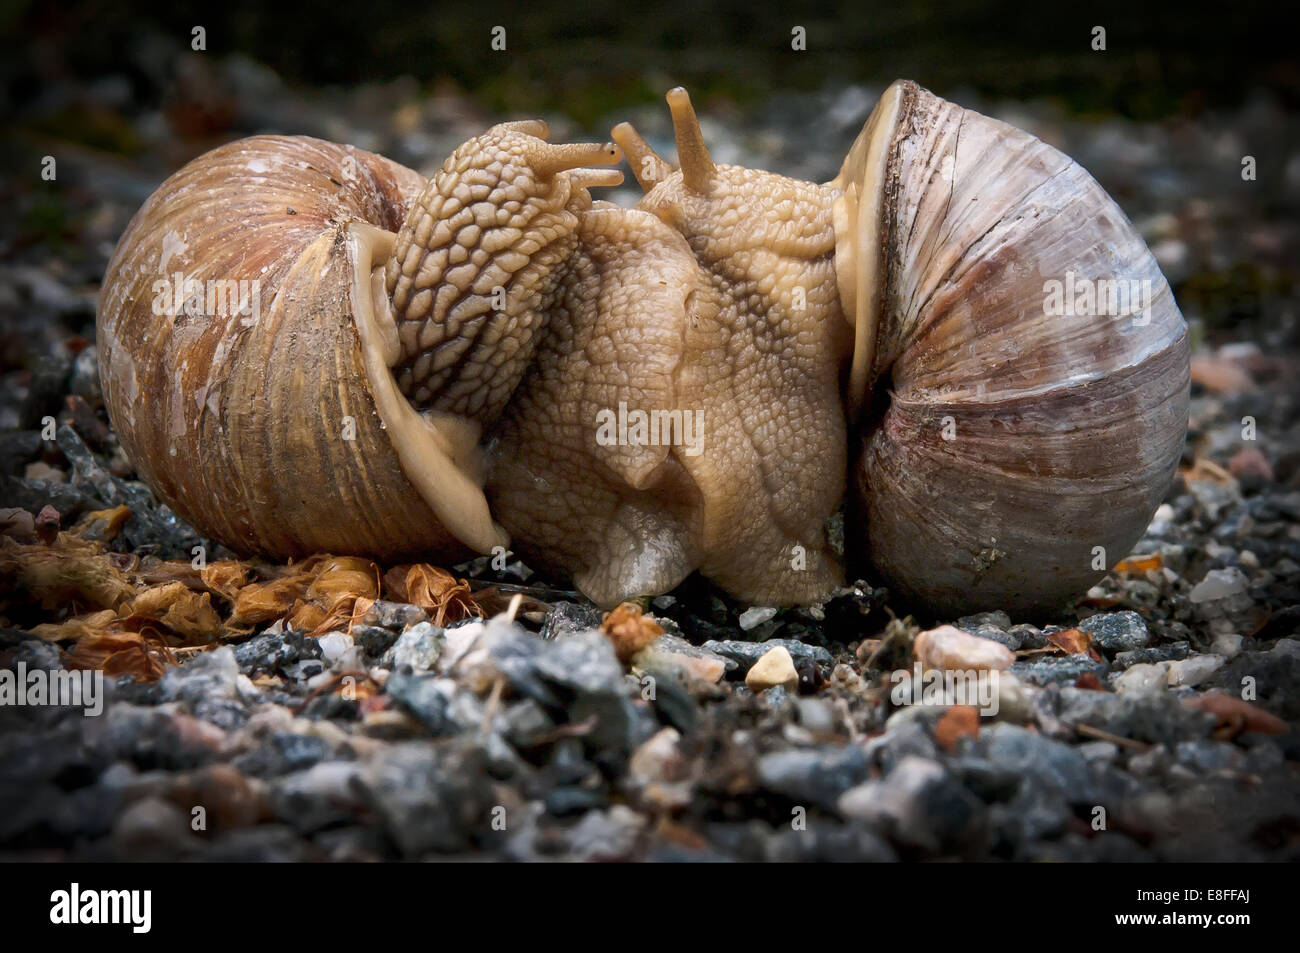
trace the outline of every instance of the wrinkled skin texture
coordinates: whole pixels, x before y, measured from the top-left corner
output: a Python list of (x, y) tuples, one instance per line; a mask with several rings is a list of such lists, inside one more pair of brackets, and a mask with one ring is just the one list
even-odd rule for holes
[[(400, 233), (385, 276), (402, 345), (397, 381), (416, 406), (473, 418), (485, 425), (490, 465), (487, 492), (494, 518), (511, 533), (513, 547), (536, 565), (570, 574), (584, 593), (602, 605), (669, 590), (697, 568), (735, 596), (757, 603), (786, 604), (810, 601), (837, 585), (842, 573), (824, 532), (843, 495), (847, 442), (839, 383), (851, 341), (835, 291), (832, 189), (738, 167), (714, 167), (698, 142), (685, 173), (660, 164), (658, 181), (635, 210), (590, 201), (581, 185), (592, 183), (592, 170), (554, 172), (560, 151), (573, 162), (603, 159), (593, 147), (554, 147), (515, 126), (497, 127), (458, 149), (432, 181)], [(620, 411), (670, 414), (668, 426), (611, 443)], [(507, 308), (497, 311), (489, 298), (504, 288)]]

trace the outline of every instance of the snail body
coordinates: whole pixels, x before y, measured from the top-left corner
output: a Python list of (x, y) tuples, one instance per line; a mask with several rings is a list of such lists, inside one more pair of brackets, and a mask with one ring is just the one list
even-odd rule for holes
[[(620, 182), (614, 144), (550, 145), (542, 123), (505, 123), (462, 145), (431, 179), (359, 149), (295, 137), (257, 137), (208, 152), (165, 182), (128, 227), (108, 267), (97, 318), (104, 397), (126, 450), (157, 494), (202, 532), (240, 551), (288, 559), (318, 551), (446, 562), (510, 547), (538, 567), (565, 574), (600, 605), (669, 590), (696, 569), (742, 600), (763, 604), (810, 603), (843, 580), (842, 558), (935, 610), (1045, 609), (1081, 592), (1096, 579), (1095, 546), (1117, 561), (1141, 534), (1173, 474), (1186, 426), (1188, 359), (1185, 327), (1155, 261), (1116, 205), (1078, 165), (1033, 137), (900, 82), (885, 93), (834, 181), (818, 185), (711, 161), (684, 89), (669, 93), (681, 168), (672, 168), (625, 123), (613, 131), (646, 193), (634, 210), (591, 199), (588, 188)], [(258, 280), (260, 314), (156, 313), (160, 275), (198, 283)], [(1045, 284), (1067, 276), (1083, 285), (1115, 277), (1148, 289), (1141, 312), (1045, 314)], [(826, 530), (847, 495), (843, 558)]]

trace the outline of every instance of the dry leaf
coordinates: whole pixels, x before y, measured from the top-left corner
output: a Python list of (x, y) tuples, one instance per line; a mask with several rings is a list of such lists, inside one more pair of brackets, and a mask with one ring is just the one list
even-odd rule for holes
[(116, 538), (122, 527), (132, 514), (130, 508), (125, 505), (120, 505), (116, 507), (89, 512), (78, 521), (72, 532), (86, 539), (108, 542)]
[(284, 617), (302, 597), (312, 578), (304, 573), (249, 585), (239, 590), (234, 600), (234, 608), (230, 618), (231, 624), (242, 624), (268, 622)]
[(145, 590), (118, 610), (126, 626), (146, 620), (154, 620), (188, 640), (212, 641), (222, 633), (222, 621), (216, 610), (212, 608), (209, 593), (195, 593), (179, 581)]
[(439, 626), (480, 615), (481, 611), (466, 581), (458, 580), (447, 571), (428, 564), (394, 566), (384, 576), (384, 583), (399, 600), (417, 605), (429, 613), (434, 624)]
[(169, 664), (175, 664), (175, 660), (166, 646), (149, 642), (142, 634), (131, 632), (98, 632), (79, 639), (65, 658), (66, 667), (76, 669), (96, 669), (104, 671), (106, 676), (131, 675), (141, 680), (152, 681), (160, 677)]
[(1078, 677), (1073, 684), (1075, 688), (1097, 691), (1106, 691), (1106, 689), (1095, 672), (1085, 672)]
[(44, 610), (53, 611), (71, 606), (86, 608), (115, 608), (135, 594), (135, 588), (110, 555), (104, 553), (102, 544), (63, 534), (53, 546), (18, 543), (6, 537), (0, 537), (0, 590), (26, 592), (29, 601), (37, 601)]
[(613, 644), (620, 661), (626, 664), (640, 651), (650, 645), (664, 634), (664, 629), (650, 617), (643, 615), (640, 607), (632, 603), (624, 603), (605, 615), (600, 628)]
[[(373, 599), (379, 595), (379, 569), (370, 560), (354, 557), (333, 558), (322, 564), (316, 577), (308, 588), (307, 597), (319, 613), (312, 612), (305, 607), (294, 612), (293, 627), (310, 629), (312, 635), (318, 635), (337, 628), (345, 622), (351, 624), (356, 601), (360, 598)], [(316, 622), (309, 627), (307, 621), (314, 618)]]
[(1114, 571), (1119, 573), (1132, 574), (1142, 573), (1161, 568), (1163, 561), (1160, 552), (1148, 555), (1138, 556), (1130, 556), (1122, 560), (1114, 566)]
[(222, 596), (233, 603), (239, 591), (248, 584), (249, 567), (240, 561), (224, 560), (208, 564), (200, 572), (200, 578), (203, 585)]
[(1076, 628), (1071, 628), (1060, 631), (1046, 634), (1047, 641), (1068, 654), (1075, 654), (1086, 655), (1096, 661), (1103, 661), (1092, 645), (1091, 637), (1086, 633)]
[(1209, 693), (1184, 700), (1184, 706), (1212, 713), (1219, 719), (1216, 734), (1221, 740), (1231, 739), (1244, 732), (1251, 731), (1269, 734), (1286, 734), (1290, 729), (1288, 723), (1256, 705), (1234, 696), (1221, 693)]
[(1193, 462), (1192, 466), (1181, 471), (1184, 479), (1189, 482), (1207, 482), (1226, 487), (1235, 486), (1237, 482), (1235, 477), (1225, 469), (1208, 458), (1198, 457)]
[(34, 626), (29, 632), (42, 640), (52, 642), (78, 640), (92, 635), (121, 630), (120, 620), (116, 611), (108, 609), (85, 615), (74, 617), (58, 623), (44, 623)]

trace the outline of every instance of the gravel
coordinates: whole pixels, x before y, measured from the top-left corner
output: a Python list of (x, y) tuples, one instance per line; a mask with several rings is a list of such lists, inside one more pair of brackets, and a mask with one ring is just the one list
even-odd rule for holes
[[(1293, 385), (1300, 362), (1300, 310), (1293, 267), (1300, 241), (1292, 187), (1263, 181), (1248, 191), (1224, 185), (1218, 143), (1284, 125), (1268, 112), (1190, 117), (1168, 126), (1070, 120), (1046, 105), (965, 102), (1015, 120), (1079, 158), (1124, 205), (1169, 276), (1197, 342), (1185, 465), (1132, 553), (1154, 567), (1112, 572), (1077, 601), (1036, 619), (995, 611), (954, 619), (915, 617), (869, 580), (853, 580), (822, 605), (795, 610), (738, 604), (694, 578), (648, 605), (669, 634), (625, 667), (599, 628), (603, 612), (515, 560), (499, 571), (485, 557), (455, 568), (475, 586), (525, 592), (534, 607), (518, 615), (436, 626), (425, 609), (389, 598), (321, 636), (261, 623), (230, 643), (184, 650), (156, 683), (106, 676), (102, 715), (51, 706), (0, 705), (0, 859), (415, 860), (460, 857), (523, 860), (1003, 860), (1066, 861), (1300, 860), (1300, 748), (1300, 405)], [(125, 504), (133, 514), (109, 548), (126, 561), (231, 556), (178, 520), (139, 480), (103, 412), (93, 341), (93, 299), (113, 242), (142, 200), (168, 172), (176, 136), (160, 113), (115, 116), (142, 148), (131, 162), (83, 148), (59, 167), (80, 198), (68, 255), (44, 238), (12, 239), (0, 275), (5, 350), (0, 365), (0, 508), (56, 509), (65, 528), (84, 513)], [(253, 64), (213, 59), (235, 89), (258, 89), (231, 134), (274, 129), (348, 139), (426, 170), (495, 119), (445, 96), (404, 134), (359, 94), (331, 93), (327, 102), (248, 76)], [(705, 124), (714, 156), (820, 180), (833, 176), (843, 151), (807, 150), (806, 117), (836, 116), (833, 135), (851, 141), (878, 91), (852, 87), (713, 118)], [(890, 673), (910, 670), (916, 633), (946, 623), (1016, 654), (998, 686), (999, 711), (958, 732), (964, 715), (939, 706), (895, 707)], [(72, 645), (44, 642), (29, 631), (56, 616), (13, 599), (0, 622), (0, 671), (63, 671)], [(1216, 691), (1284, 719), (1288, 733), (1270, 735), (1187, 704)], [(799, 680), (755, 693), (744, 681), (755, 662), (778, 646), (789, 652)], [(1048, 637), (1073, 626), (1088, 634), (1095, 656), (1060, 652)], [(662, 108), (626, 114), (659, 145), (668, 141)], [(1279, 139), (1277, 167), (1300, 166), (1300, 143)], [(559, 141), (579, 133), (561, 117), (551, 117)], [(1228, 368), (1249, 386), (1212, 384)]]

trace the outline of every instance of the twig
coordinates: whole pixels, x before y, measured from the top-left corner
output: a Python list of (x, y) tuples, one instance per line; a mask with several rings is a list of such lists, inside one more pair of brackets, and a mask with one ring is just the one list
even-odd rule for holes
[(1074, 728), (1079, 734), (1100, 740), (1108, 741), (1121, 746), (1127, 747), (1140, 752), (1149, 751), (1153, 745), (1116, 735), (1085, 724), (1078, 724)]

